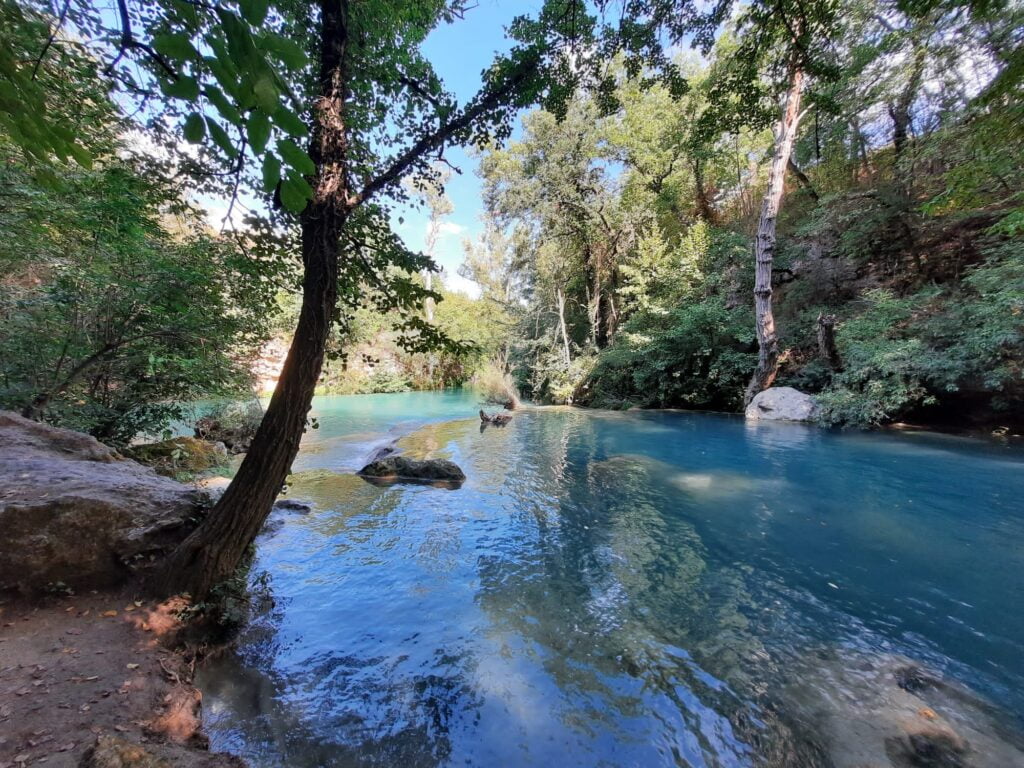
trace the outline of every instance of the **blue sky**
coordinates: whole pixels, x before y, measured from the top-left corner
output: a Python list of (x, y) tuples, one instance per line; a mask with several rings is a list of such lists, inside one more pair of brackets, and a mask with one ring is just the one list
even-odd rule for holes
[[(437, 28), (428, 37), (423, 50), (447, 88), (464, 104), (480, 88), (481, 74), (492, 62), (496, 53), (506, 51), (511, 47), (504, 30), (514, 17), (523, 14), (534, 15), (541, 5), (541, 0), (477, 0), (477, 6), (466, 13), (465, 18)], [(480, 180), (476, 174), (477, 162), (464, 149), (450, 149), (445, 156), (450, 163), (461, 170), (461, 174), (453, 174), (447, 186), (447, 193), (453, 204), (453, 213), (448, 217), (436, 248), (435, 259), (445, 271), (445, 282), (452, 288), (476, 294), (475, 285), (457, 275), (457, 270), (463, 259), (462, 240), (475, 238), (482, 229), (482, 192)], [(424, 210), (404, 210), (395, 214), (394, 227), (410, 248), (422, 251), (428, 216)], [(404, 223), (398, 224), (397, 215), (404, 217)]]

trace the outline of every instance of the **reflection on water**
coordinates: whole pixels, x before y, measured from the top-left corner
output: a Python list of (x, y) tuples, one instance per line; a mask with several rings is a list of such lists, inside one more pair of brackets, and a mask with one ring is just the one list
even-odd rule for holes
[[(840, 435), (792, 425), (749, 424), (727, 417), (670, 413), (595, 413), (564, 409), (521, 411), (507, 428), (479, 431), (473, 400), (455, 394), (318, 401), (327, 416), (297, 464), (289, 495), (314, 502), (313, 514), (292, 516), (261, 540), (256, 571), (269, 571), (277, 603), (254, 622), (235, 653), (210, 664), (202, 674), (207, 724), (215, 747), (235, 751), (260, 766), (440, 765), (693, 766), (1024, 765), (1016, 713), (1024, 710), (1024, 509), (1024, 456), (1004, 448), (921, 436)], [(469, 478), (458, 492), (424, 486), (374, 487), (349, 474), (373, 447), (388, 439), (393, 420), (423, 425), (399, 443), (409, 455), (451, 458)]]

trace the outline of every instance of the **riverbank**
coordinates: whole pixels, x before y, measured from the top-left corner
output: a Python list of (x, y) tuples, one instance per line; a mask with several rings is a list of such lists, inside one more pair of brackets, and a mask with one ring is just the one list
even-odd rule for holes
[(46, 598), (36, 601), (8, 598), (0, 604), (0, 767), (9, 768), (36, 765), (99, 768), (183, 766), (187, 768), (239, 768), (246, 763), (230, 755), (211, 753), (201, 723), (201, 693), (191, 682), (196, 662), (194, 652), (174, 647), (183, 626), (178, 614), (187, 604), (179, 600), (158, 605), (141, 600), (130, 589)]

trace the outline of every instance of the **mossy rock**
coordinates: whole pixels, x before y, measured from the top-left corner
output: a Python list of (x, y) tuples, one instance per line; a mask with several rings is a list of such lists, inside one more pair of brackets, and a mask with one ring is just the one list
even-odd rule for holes
[(179, 437), (168, 440), (133, 446), (124, 451), (130, 458), (154, 468), (158, 473), (173, 477), (185, 473), (197, 473), (206, 471), (225, 464), (227, 460), (227, 452), (222, 444), (207, 441), (192, 437)]

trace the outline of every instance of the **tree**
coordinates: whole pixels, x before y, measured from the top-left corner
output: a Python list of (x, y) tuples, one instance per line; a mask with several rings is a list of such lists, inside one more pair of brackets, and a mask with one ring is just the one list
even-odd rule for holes
[[(295, 457), (324, 357), (325, 346), (337, 302), (338, 261), (345, 228), (354, 226), (353, 213), (385, 189), (394, 190), (403, 177), (416, 170), (425, 173), (427, 159), (453, 141), (479, 138), (489, 123), (500, 129), (510, 110), (536, 95), (539, 60), (537, 47), (523, 46), (493, 68), (480, 94), (461, 110), (443, 100), (436, 78), (422, 59), (408, 53), (447, 10), (439, 3), (359, 4), (321, 0), (319, 7), (319, 71), (309, 154), (313, 169), (312, 198), (301, 214), (301, 237), (304, 268), (303, 301), (294, 340), (267, 411), (238, 474), (205, 522), (174, 552), (161, 569), (160, 586), (164, 592), (186, 590), (201, 597), (235, 570), (263, 523)], [(379, 169), (372, 169), (360, 188), (355, 181), (369, 158), (352, 155), (350, 118), (351, 96), (372, 87), (404, 97), (414, 105), (436, 104), (437, 110), (419, 126), (418, 139)], [(409, 76), (412, 68), (428, 74), (432, 93)], [(358, 147), (362, 154), (370, 151), (365, 144)]]
[[(107, 78), (127, 97), (138, 95), (155, 136), (169, 122), (200, 149), (195, 170), (208, 188), (228, 195), (233, 209), (242, 188), (262, 186), (280, 207), (273, 217), (287, 227), (297, 213), (303, 298), (293, 342), (264, 419), (238, 474), (209, 516), (166, 562), (154, 584), (161, 591), (187, 590), (200, 597), (235, 570), (266, 517), (297, 452), (339, 302), (358, 293), (362, 278), (376, 279), (393, 305), (409, 310), (424, 296), (409, 280), (386, 285), (388, 264), (418, 271), (429, 262), (405, 250), (387, 227), (385, 195), (401, 197), (401, 180), (411, 174), (430, 175), (429, 161), (451, 143), (482, 142), (487, 136), (505, 137), (514, 110), (540, 98), (559, 100), (559, 88), (545, 88), (566, 70), (561, 49), (584, 30), (576, 22), (587, 17), (577, 0), (549, 0), (535, 19), (518, 18), (511, 28), (517, 45), (485, 72), (480, 93), (460, 108), (418, 50), (433, 25), (461, 17), (465, 4), (406, 0), (321, 0), (310, 5), (243, 0), (235, 4), (182, 3), (168, 0), (142, 7), (117, 0), (115, 23), (97, 6), (82, 0), (66, 4), (66, 12), (52, 22), (49, 42), (37, 56), (89, 40)], [(88, 163), (74, 137), (46, 119), (46, 90), (38, 86), (26, 60), (3, 58), (0, 65), (6, 95), (0, 106), (5, 121), (17, 121), (24, 143), (41, 157), (73, 155)], [(428, 346), (439, 338), (421, 318), (405, 318), (410, 345)], [(306, 151), (296, 143), (309, 134)], [(258, 176), (247, 159), (260, 164)]]
[[(833, 1), (809, 4), (787, 0), (762, 0), (744, 6), (736, 24), (736, 44), (728, 58), (720, 55), (721, 65), (708, 92), (709, 105), (701, 117), (705, 138), (743, 125), (755, 126), (764, 122), (767, 100), (775, 101), (778, 92), (784, 93), (782, 115), (776, 127), (774, 152), (754, 245), (757, 278), (754, 291), (759, 357), (745, 396), (746, 403), (776, 379), (779, 353), (772, 302), (772, 268), (776, 239), (776, 223), (782, 199), (785, 176), (802, 113), (799, 107), (807, 75), (827, 75), (829, 34), (837, 6)], [(734, 6), (727, 0), (702, 10), (686, 0), (632, 0), (616, 28), (606, 30), (606, 39), (615, 40), (624, 49), (627, 71), (638, 75), (645, 67), (656, 67), (677, 97), (686, 91), (677, 66), (665, 56), (664, 43), (678, 44), (688, 37), (706, 53), (713, 47), (720, 27)]]
[[(413, 185), (415, 193), (422, 198), (429, 211), (429, 217), (424, 243), (426, 256), (433, 261), (436, 254), (437, 243), (442, 230), (444, 219), (452, 213), (454, 209), (450, 199), (445, 195), (444, 188), (450, 176), (450, 172), (444, 167), (434, 169), (433, 178)], [(431, 325), (434, 321), (434, 298), (427, 295), (424, 299), (424, 320)], [(433, 268), (426, 268), (422, 273), (425, 290), (431, 293), (433, 285)], [(428, 353), (428, 379), (433, 382), (435, 360), (432, 353)]]

